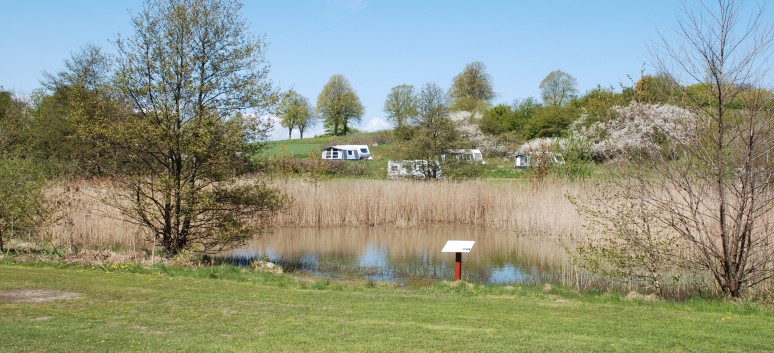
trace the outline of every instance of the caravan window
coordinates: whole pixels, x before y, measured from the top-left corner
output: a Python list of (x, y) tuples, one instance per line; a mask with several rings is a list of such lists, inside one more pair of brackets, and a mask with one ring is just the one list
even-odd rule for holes
[(349, 150), (348, 149), (347, 154), (348, 156), (352, 156), (353, 155), (353, 151)]
[(366, 148), (361, 148), (360, 151), (362, 153), (368, 153), (368, 149)]

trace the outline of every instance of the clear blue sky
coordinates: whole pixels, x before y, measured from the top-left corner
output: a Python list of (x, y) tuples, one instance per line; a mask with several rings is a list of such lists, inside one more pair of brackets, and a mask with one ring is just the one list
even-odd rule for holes
[[(257, 0), (246, 2), (243, 13), (253, 33), (266, 36), (272, 80), (284, 89), (293, 88), (314, 102), (323, 86), (334, 73), (348, 77), (366, 109), (360, 129), (372, 130), (385, 128), (383, 102), (391, 87), (402, 84), (411, 84), (418, 88), (430, 81), (448, 89), (454, 76), (473, 60), (483, 62), (492, 78), (497, 96), (494, 103), (511, 103), (515, 98), (539, 97), (538, 85), (550, 71), (560, 69), (576, 77), (581, 94), (599, 85), (619, 87), (619, 83), (630, 84), (638, 79), (642, 69), (651, 72), (648, 46), (657, 42), (659, 30), (668, 35), (676, 28), (677, 1), (663, 0), (546, 1), (364, 0)], [(0, 87), (25, 95), (39, 87), (43, 71), (56, 72), (62, 69), (63, 61), (85, 44), (91, 42), (111, 51), (117, 34), (131, 35), (130, 11), (142, 9), (142, 0), (29, 0), (19, 1), (3, 0), (0, 22), (3, 46), (0, 52)], [(286, 136), (284, 129), (276, 126), (275, 139)], [(319, 126), (308, 135), (319, 133)]]

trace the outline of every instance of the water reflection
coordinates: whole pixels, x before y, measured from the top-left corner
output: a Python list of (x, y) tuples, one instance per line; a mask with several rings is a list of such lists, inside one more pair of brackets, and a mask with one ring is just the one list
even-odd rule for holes
[(381, 281), (393, 281), (406, 284), (410, 279), (452, 279), (454, 275), (454, 253), (440, 253), (447, 240), (476, 240), (472, 252), (463, 255), (463, 280), (476, 283), (501, 284), (560, 282), (569, 261), (561, 245), (555, 241), (521, 236), (512, 232), (496, 231), (473, 227), (434, 226), (408, 229), (395, 229), (379, 227), (312, 229), (300, 228), (276, 230), (273, 234), (256, 239), (242, 248), (233, 251), (230, 255), (235, 262), (247, 263), (250, 259), (266, 256), (273, 262), (279, 263), (287, 270), (308, 272), (323, 276), (342, 278), (356, 277)]

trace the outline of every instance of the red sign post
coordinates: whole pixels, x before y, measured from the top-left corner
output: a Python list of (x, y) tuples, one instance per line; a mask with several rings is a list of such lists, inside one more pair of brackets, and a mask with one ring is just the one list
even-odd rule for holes
[(460, 252), (456, 252), (455, 261), (456, 261), (455, 266), (455, 281), (460, 281), (461, 279), (461, 275), (462, 267), (461, 263), (462, 259), (462, 253)]
[(462, 265), (462, 252), (469, 253), (474, 245), (475, 241), (467, 241), (451, 240), (447, 242), (441, 252), (455, 252), (455, 281), (461, 281)]

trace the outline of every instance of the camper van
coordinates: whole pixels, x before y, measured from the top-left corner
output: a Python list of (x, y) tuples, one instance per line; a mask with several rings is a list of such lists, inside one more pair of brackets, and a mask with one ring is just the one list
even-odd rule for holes
[(440, 180), (442, 176), (440, 163), (436, 161), (420, 160), (388, 160), (388, 179), (392, 180), (403, 179), (415, 179), (420, 180), (433, 179)]
[(477, 163), (486, 164), (483, 158), (482, 152), (478, 149), (445, 149), (441, 157), (442, 161), (446, 161), (449, 159), (454, 158), (461, 161), (465, 161)]
[(530, 168), (543, 165), (561, 165), (565, 164), (563, 157), (560, 153), (545, 152), (542, 154), (520, 154), (516, 155), (515, 160), (514, 167), (517, 169), (523, 169)]
[(322, 150), (321, 158), (327, 160), (358, 160), (365, 159), (370, 160), (372, 159), (368, 145), (336, 145), (334, 146), (330, 146)]

